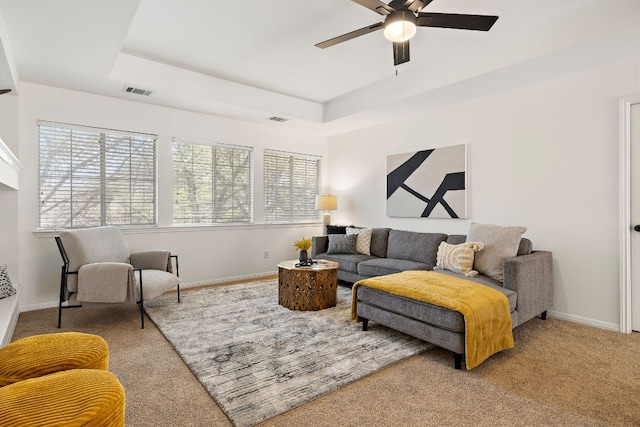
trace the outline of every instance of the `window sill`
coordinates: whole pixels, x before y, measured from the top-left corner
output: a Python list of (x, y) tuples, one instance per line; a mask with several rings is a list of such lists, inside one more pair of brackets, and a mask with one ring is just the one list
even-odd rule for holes
[[(147, 234), (164, 233), (187, 232), (218, 231), (241, 230), (276, 229), (281, 228), (305, 228), (322, 226), (322, 222), (311, 222), (307, 223), (286, 223), (264, 224), (243, 224), (215, 225), (209, 224), (165, 226), (128, 228), (121, 228), (122, 234)], [(61, 230), (54, 230), (48, 231), (40, 230), (36, 230), (32, 232), (36, 238), (49, 238), (59, 235)]]

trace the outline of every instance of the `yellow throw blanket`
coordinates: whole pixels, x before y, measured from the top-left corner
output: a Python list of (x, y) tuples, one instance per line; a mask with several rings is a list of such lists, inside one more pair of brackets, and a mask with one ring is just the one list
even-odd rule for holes
[(357, 320), (357, 286), (365, 286), (396, 295), (432, 304), (459, 312), (465, 317), (465, 348), (466, 368), (470, 370), (481, 363), (494, 353), (514, 347), (508, 298), (504, 294), (492, 288), (464, 279), (430, 271), (407, 271), (399, 273), (365, 279), (357, 282), (352, 287), (352, 319)]

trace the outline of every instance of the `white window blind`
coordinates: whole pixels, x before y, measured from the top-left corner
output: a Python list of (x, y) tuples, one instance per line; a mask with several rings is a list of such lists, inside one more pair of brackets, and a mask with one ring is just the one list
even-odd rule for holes
[(253, 219), (252, 148), (179, 139), (173, 138), (173, 224), (220, 223), (251, 223)]
[(39, 210), (38, 229), (50, 230), (106, 225), (126, 225), (143, 226), (156, 224), (156, 135), (144, 134), (42, 121), (38, 121), (39, 155)]
[(265, 222), (275, 223), (290, 222), (307, 222), (319, 220), (319, 211), (315, 209), (315, 197), (318, 193), (319, 185), (320, 157), (314, 156), (269, 150), (265, 150), (264, 155), (264, 214)]

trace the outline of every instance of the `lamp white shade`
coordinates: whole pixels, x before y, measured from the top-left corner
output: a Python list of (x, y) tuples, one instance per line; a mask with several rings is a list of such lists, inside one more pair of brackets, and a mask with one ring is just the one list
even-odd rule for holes
[(319, 210), (323, 210), (327, 211), (332, 210), (337, 210), (337, 196), (333, 195), (316, 195), (315, 204), (315, 208)]

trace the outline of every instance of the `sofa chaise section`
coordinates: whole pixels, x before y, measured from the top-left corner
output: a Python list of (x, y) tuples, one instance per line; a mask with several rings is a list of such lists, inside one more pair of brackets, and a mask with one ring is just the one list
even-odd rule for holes
[[(338, 274), (339, 280), (351, 283), (371, 277), (396, 273), (407, 270), (433, 270), (437, 261), (437, 248), (443, 241), (454, 246), (466, 242), (466, 235), (448, 235), (440, 233), (425, 233), (377, 228), (372, 228), (371, 255), (353, 254), (326, 254), (329, 236), (313, 236), (312, 258), (327, 259), (340, 263)], [(360, 285), (357, 289), (357, 314), (362, 320), (365, 331), (370, 320), (452, 351), (454, 355), (455, 367), (460, 369), (465, 347), (464, 336), (464, 318), (460, 313), (430, 304), (394, 295)], [(492, 288), (504, 294), (509, 302), (510, 315), (513, 328), (537, 316), (545, 320), (547, 310), (551, 307), (553, 295), (552, 253), (547, 251), (534, 251), (530, 240), (521, 237), (516, 256), (504, 258), (502, 269), (502, 281), (480, 274), (474, 277), (466, 277), (451, 271), (440, 269), (440, 273), (461, 277)]]

